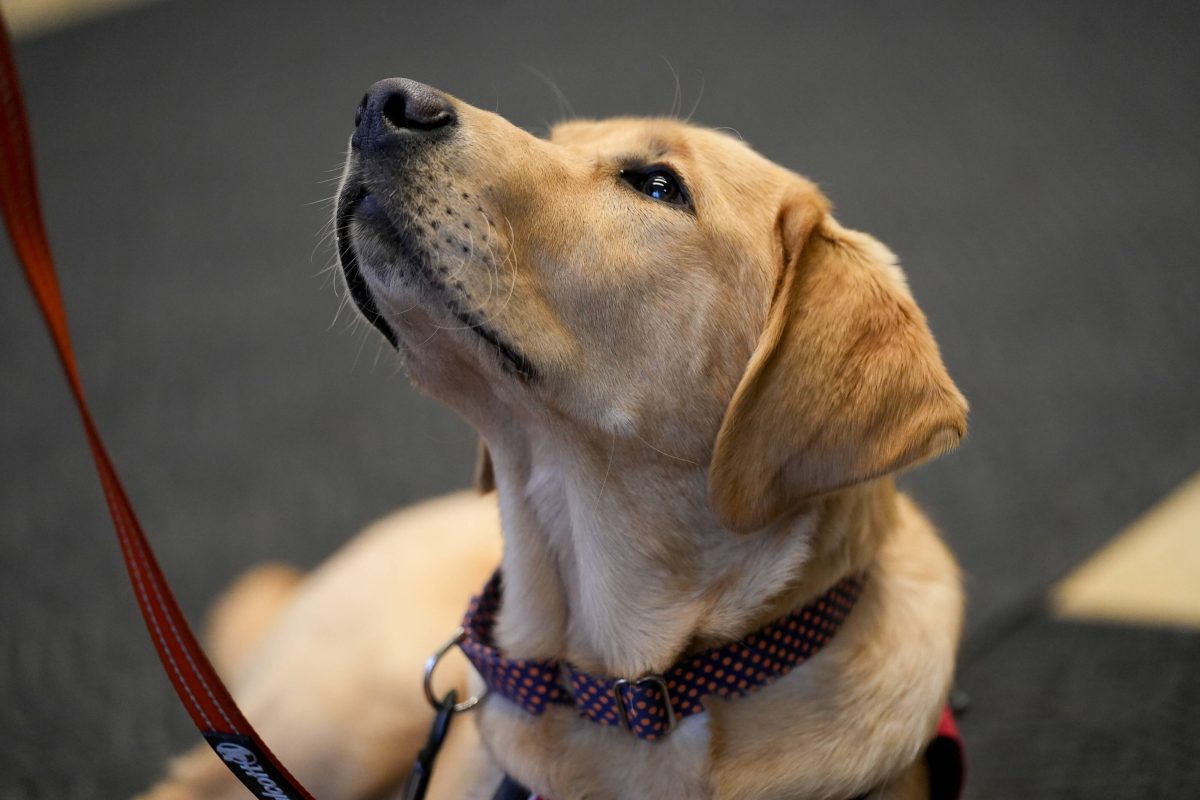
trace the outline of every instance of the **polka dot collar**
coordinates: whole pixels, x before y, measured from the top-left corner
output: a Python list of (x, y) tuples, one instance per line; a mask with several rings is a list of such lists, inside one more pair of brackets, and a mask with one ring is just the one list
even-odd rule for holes
[(765, 686), (811, 658), (831, 640), (861, 594), (864, 578), (857, 576), (845, 578), (809, 604), (736, 641), (687, 656), (661, 674), (626, 679), (588, 674), (557, 660), (514, 659), (504, 656), (494, 644), (493, 631), (502, 596), (502, 579), (498, 570), (478, 596), (472, 599), (463, 624), (464, 633), (458, 645), (483, 678), (490, 692), (504, 696), (530, 714), (541, 715), (550, 704), (574, 706), (582, 716), (601, 725), (620, 725), (642, 740), (653, 741), (670, 733), (681, 718), (704, 711), (704, 698), (713, 695), (724, 698), (740, 697)]

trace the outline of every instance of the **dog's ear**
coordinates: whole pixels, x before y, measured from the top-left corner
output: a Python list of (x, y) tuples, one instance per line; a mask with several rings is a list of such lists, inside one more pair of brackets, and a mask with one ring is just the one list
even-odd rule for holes
[(804, 188), (786, 197), (776, 223), (782, 269), (764, 330), (725, 415), (717, 437), (709, 475), (711, 502), (718, 519), (731, 530), (745, 532), (759, 529), (813, 497), (920, 463), (955, 447), (966, 431), (967, 403), (949, 377), (923, 315), (914, 302), (892, 254), (872, 237), (843, 229), (829, 216), (826, 204), (814, 188)]
[(486, 442), (480, 436), (477, 446), (477, 453), (473, 477), (476, 490), (482, 495), (495, 490), (494, 470), (492, 460)]

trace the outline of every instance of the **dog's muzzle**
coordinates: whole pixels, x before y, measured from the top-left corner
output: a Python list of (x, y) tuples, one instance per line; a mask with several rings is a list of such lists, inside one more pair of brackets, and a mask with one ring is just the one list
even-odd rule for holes
[(360, 175), (363, 160), (393, 160), (424, 144), (444, 137), (457, 126), (458, 118), (453, 106), (445, 96), (429, 86), (404, 78), (390, 78), (375, 83), (362, 98), (355, 114), (355, 130), (351, 138), (351, 172), (337, 204), (336, 217), (336, 242), (339, 260), (353, 301), (367, 320), (380, 331), (393, 347), (397, 346), (396, 334), (383, 318), (362, 274), (350, 236), (350, 226), (356, 212), (372, 201)]

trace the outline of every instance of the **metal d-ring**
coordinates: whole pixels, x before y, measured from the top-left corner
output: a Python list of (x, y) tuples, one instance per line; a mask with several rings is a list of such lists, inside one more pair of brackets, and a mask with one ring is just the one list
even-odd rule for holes
[[(442, 701), (435, 695), (432, 684), (433, 674), (440, 661), (448, 652), (465, 638), (466, 634), (465, 629), (459, 626), (451, 638), (432, 655), (427, 660), (425, 664), (423, 685), (425, 696), (436, 711), (442, 707)], [(453, 705), (453, 712), (462, 712), (474, 708), (488, 693), (484, 692), (482, 696), (473, 696), (462, 702)]]

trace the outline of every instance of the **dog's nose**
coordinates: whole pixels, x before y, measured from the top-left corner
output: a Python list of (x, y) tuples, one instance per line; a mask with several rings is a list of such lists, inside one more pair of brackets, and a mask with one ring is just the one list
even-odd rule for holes
[(458, 120), (453, 106), (447, 98), (435, 89), (415, 81), (401, 78), (390, 78), (378, 82), (371, 86), (360, 103), (355, 116), (355, 132), (351, 143), (357, 147), (370, 144), (381, 144), (403, 137), (433, 132), (452, 127)]

